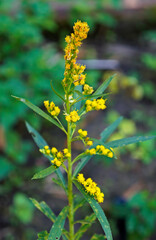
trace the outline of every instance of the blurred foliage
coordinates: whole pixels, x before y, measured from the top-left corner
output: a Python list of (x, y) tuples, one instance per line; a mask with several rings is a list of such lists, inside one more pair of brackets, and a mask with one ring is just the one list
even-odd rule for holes
[[(116, 149), (115, 148), (115, 153), (117, 157), (122, 159), (122, 156), (128, 152), (131, 156), (131, 158), (142, 161), (144, 164), (148, 164), (156, 159), (156, 154), (155, 145), (156, 141), (154, 140), (149, 141), (151, 142), (144, 142), (137, 144), (132, 144), (128, 146), (125, 146), (125, 148), (121, 148), (120, 151)], [(137, 119), (136, 116), (138, 116), (138, 111), (133, 111), (132, 114), (132, 118), (134, 115), (134, 120), (127, 119), (123, 119), (118, 128), (116, 132), (108, 139), (111, 141), (118, 139), (129, 137), (136, 134), (136, 125), (135, 121), (139, 121), (138, 120), (142, 122), (142, 118), (145, 122), (146, 120), (146, 113), (143, 118), (143, 115), (139, 115)], [(107, 115), (107, 119), (108, 123), (112, 123), (120, 116), (118, 112), (114, 111), (110, 111)], [(153, 119), (153, 123), (150, 127), (154, 130), (155, 123), (155, 119)], [(156, 134), (155, 130), (150, 131), (150, 135), (154, 135)], [(149, 120), (151, 123), (151, 118)]]
[(156, 43), (156, 31), (152, 30), (147, 30), (149, 31), (145, 31), (142, 35), (143, 39), (144, 39), (148, 42), (152, 43)]
[(123, 199), (119, 199), (115, 201), (111, 208), (111, 212), (113, 217), (114, 223), (116, 223), (118, 219), (125, 219), (126, 223), (126, 227), (127, 237), (126, 239), (131, 240), (136, 240), (140, 239), (144, 240), (149, 238), (154, 230), (155, 229), (156, 213), (156, 195), (152, 196), (146, 191), (142, 191), (137, 193), (133, 196), (127, 200)]
[(127, 217), (127, 228), (129, 236), (128, 240), (136, 240), (140, 239), (144, 240), (151, 236), (151, 234), (154, 230), (155, 228), (156, 214), (156, 196), (151, 197), (149, 193), (147, 192), (140, 192), (133, 196), (128, 202), (129, 212), (126, 217)]
[[(124, 73), (118, 72), (117, 71), (116, 79), (113, 81), (111, 83), (109, 87), (110, 92), (114, 95), (114, 94), (118, 94), (120, 92), (124, 93), (127, 96), (132, 98), (136, 100), (141, 100), (143, 98), (144, 94), (144, 90), (142, 86), (142, 85), (139, 84), (139, 80), (134, 76), (129, 76), (122, 74)], [(106, 78), (109, 73), (110, 75), (110, 72), (106, 72), (104, 75), (104, 78)]]
[(27, 224), (31, 222), (33, 217), (33, 211), (34, 207), (30, 200), (24, 195), (26, 194), (20, 193), (16, 193), (14, 196), (13, 201), (13, 205), (12, 203), (11, 209), (10, 209), (14, 219), (14, 224), (15, 222), (15, 217), (17, 222), (18, 221), (19, 221), (24, 224)]
[(145, 65), (152, 70), (156, 70), (156, 56), (151, 54), (145, 53), (147, 54), (143, 54), (142, 56), (142, 60)]
[[(21, 118), (25, 118), (37, 128), (41, 128), (41, 119), (37, 118), (34, 114), (29, 112), (26, 108), (17, 103), (11, 98), (11, 94), (19, 96), (23, 95), (31, 100), (35, 103), (41, 105), (42, 100), (45, 100), (45, 96), (50, 99), (52, 95), (49, 90), (50, 86), (50, 81), (53, 80), (56, 82), (55, 86), (61, 90), (57, 83), (57, 80), (63, 77), (63, 64), (58, 52), (56, 55), (56, 46), (48, 42), (44, 36), (43, 31), (47, 30), (52, 33), (57, 30), (57, 25), (54, 20), (54, 13), (50, 5), (51, 1), (33, 0), (35, 1), (3, 0), (0, 3), (0, 23), (1, 27), (0, 32), (0, 59), (1, 63), (0, 68), (0, 80), (1, 84), (0, 93), (1, 110), (3, 113), (0, 117), (0, 124), (4, 127), (6, 145), (3, 150), (5, 155), (0, 163), (0, 168), (4, 170), (1, 174), (1, 179), (7, 177), (10, 172), (14, 169), (13, 164), (24, 164), (31, 149), (31, 145), (29, 141), (21, 141), (22, 134), (15, 131), (13, 129)], [(55, 102), (59, 103), (57, 96), (54, 96)]]

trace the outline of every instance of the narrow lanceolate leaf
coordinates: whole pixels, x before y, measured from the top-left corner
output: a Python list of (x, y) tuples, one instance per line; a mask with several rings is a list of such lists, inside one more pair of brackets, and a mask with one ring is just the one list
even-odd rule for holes
[(36, 208), (38, 209), (47, 217), (53, 222), (56, 220), (56, 216), (55, 215), (48, 205), (43, 201), (42, 202), (38, 202), (38, 201), (32, 198), (30, 198), (30, 199)]
[[(89, 216), (86, 216), (84, 220), (82, 220), (82, 223), (80, 227), (76, 233), (74, 237), (75, 240), (79, 240), (88, 229), (88, 228), (92, 227), (91, 226), (94, 222), (96, 218), (95, 214), (94, 213)], [(80, 222), (81, 224), (81, 221), (77, 221)]]
[(94, 212), (101, 225), (101, 226), (103, 229), (106, 236), (106, 239), (109, 240), (113, 240), (111, 231), (110, 226), (106, 217), (101, 207), (95, 199), (91, 196), (85, 192), (85, 191), (80, 184), (76, 181), (74, 181), (74, 183), (78, 189), (83, 195), (86, 200), (87, 200)]
[(62, 234), (62, 232), (65, 222), (66, 216), (67, 218), (68, 211), (68, 207), (65, 207), (60, 213), (56, 219), (55, 222), (52, 227), (49, 234), (48, 239), (49, 240), (55, 240), (55, 239), (59, 240)]
[(120, 123), (122, 121), (123, 117), (119, 117), (116, 121), (111, 124), (111, 125), (104, 129), (105, 130), (101, 132), (100, 137), (101, 135), (101, 139), (104, 143), (116, 129)]
[(154, 138), (156, 138), (156, 136), (144, 136), (146, 137), (140, 136), (135, 136), (137, 137), (133, 137), (125, 138), (121, 139), (112, 141), (105, 144), (106, 147), (110, 147), (115, 148), (125, 146), (131, 144), (145, 141), (150, 140)]
[(51, 174), (56, 171), (56, 167), (55, 166), (51, 166), (35, 174), (32, 179), (40, 179), (45, 177)]
[(33, 104), (29, 101), (23, 98), (15, 97), (17, 96), (11, 96), (13, 97), (19, 101), (23, 102), (23, 103), (33, 110), (35, 112), (44, 118), (52, 123), (58, 127), (63, 130), (61, 126), (57, 123), (57, 121), (52, 118), (46, 113), (40, 109), (40, 108)]
[(93, 93), (93, 95), (102, 94), (106, 89), (116, 74), (115, 74), (111, 76), (101, 84), (97, 90)]
[[(26, 126), (28, 130), (28, 131), (31, 135), (34, 141), (39, 148), (40, 149), (44, 148), (44, 146), (48, 145), (46, 141), (43, 138), (30, 124), (26, 122)], [(67, 190), (66, 183), (64, 178), (59, 168), (56, 171), (56, 173), (61, 182), (63, 187), (66, 192)], [(49, 159), (50, 163), (52, 159), (53, 160), (51, 157), (47, 156), (45, 156)]]

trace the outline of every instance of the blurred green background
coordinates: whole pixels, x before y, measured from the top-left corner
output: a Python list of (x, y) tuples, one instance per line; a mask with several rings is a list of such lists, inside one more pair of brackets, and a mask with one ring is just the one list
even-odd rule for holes
[[(147, 1), (135, 0), (130, 2), (125, 0), (87, 0), (71, 1), (59, 0), (55, 1), (45, 0), (0, 0), (0, 7), (0, 240), (25, 240), (37, 239), (37, 232), (51, 227), (46, 218), (36, 211), (30, 202), (29, 197), (47, 201), (57, 214), (66, 201), (64, 193), (52, 183), (48, 177), (46, 181), (30, 181), (34, 173), (48, 165), (47, 161), (40, 155), (25, 127), (24, 119), (28, 122), (44, 136), (50, 145), (60, 148), (66, 144), (65, 137), (61, 132), (31, 111), (22, 104), (15, 101), (10, 95), (14, 95), (26, 98), (43, 108), (43, 101), (49, 99), (60, 105), (60, 101), (50, 88), (50, 81), (53, 80), (56, 91), (62, 92), (61, 84), (64, 70), (64, 37), (71, 32), (73, 24), (77, 19), (88, 22), (90, 29), (89, 35), (82, 47), (79, 56), (79, 60), (83, 60), (87, 67), (87, 82), (95, 88), (111, 74), (116, 72), (117, 76), (108, 89), (111, 94), (108, 98), (108, 109), (103, 112), (93, 112), (79, 125), (88, 130), (90, 136), (99, 137), (100, 131), (109, 124), (116, 120), (118, 116), (123, 115), (124, 119), (115, 134), (111, 136), (111, 140), (139, 134), (156, 135), (155, 123), (156, 115), (156, 84), (155, 80), (156, 72), (156, 5), (152, 0)], [(116, 153), (117, 158), (111, 161), (95, 158), (84, 170), (87, 175), (95, 178), (105, 192), (106, 200), (103, 205), (111, 224), (115, 240), (155, 240), (156, 236), (155, 230), (156, 222), (156, 200), (155, 187), (156, 157), (155, 140), (119, 149)], [(74, 144), (74, 154), (82, 149), (82, 145)], [(84, 236), (84, 240), (90, 239), (93, 230)], [(95, 223), (96, 230), (101, 232), (101, 228)], [(94, 60), (92, 64), (85, 60)], [(99, 60), (105, 60), (102, 64)], [(86, 214), (82, 212), (81, 217)]]

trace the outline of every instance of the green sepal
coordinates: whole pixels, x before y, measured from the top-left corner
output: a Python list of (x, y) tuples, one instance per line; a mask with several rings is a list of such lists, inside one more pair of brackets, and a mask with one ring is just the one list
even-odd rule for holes
[(56, 167), (52, 165), (52, 166), (49, 167), (35, 174), (32, 178), (32, 180), (35, 179), (40, 179), (48, 176), (54, 172), (55, 172), (57, 168)]
[[(39, 133), (27, 122), (25, 122), (26, 124), (26, 128), (27, 126), (28, 131), (31, 135), (34, 141), (39, 148), (40, 149), (44, 148), (44, 146), (48, 145), (47, 143)], [(67, 191), (67, 187), (66, 182), (62, 174), (60, 169), (58, 169), (60, 168), (56, 169), (56, 173), (61, 182), (63, 187), (66, 193)], [(53, 160), (53, 158), (49, 156), (45, 155), (44, 156), (48, 158), (51, 163), (51, 160)]]
[(74, 240), (79, 240), (88, 229), (89, 228), (90, 228), (92, 224), (93, 224), (96, 219), (96, 216), (93, 212), (90, 216), (86, 216), (84, 219), (84, 220), (77, 221), (76, 223), (81, 223), (81, 226), (80, 227), (74, 236)]
[(55, 125), (59, 128), (64, 131), (64, 130), (61, 126), (61, 124), (60, 126), (56, 120), (55, 120), (42, 110), (40, 108), (33, 104), (29, 101), (23, 98), (18, 97), (14, 96), (11, 97), (13, 97), (17, 100), (22, 102), (35, 112), (41, 116), (45, 119), (49, 121)]
[(74, 183), (78, 189), (83, 195), (86, 200), (87, 200), (95, 214), (101, 225), (101, 226), (105, 233), (107, 240), (113, 240), (111, 231), (110, 226), (106, 217), (101, 207), (98, 203), (93, 197), (86, 193), (82, 186), (75, 180), (74, 179)]
[(65, 222), (65, 220), (68, 214), (68, 206), (64, 207), (63, 209), (58, 216), (55, 221), (50, 231), (48, 238), (48, 240), (52, 240), (56, 239), (59, 240), (62, 234), (62, 232)]

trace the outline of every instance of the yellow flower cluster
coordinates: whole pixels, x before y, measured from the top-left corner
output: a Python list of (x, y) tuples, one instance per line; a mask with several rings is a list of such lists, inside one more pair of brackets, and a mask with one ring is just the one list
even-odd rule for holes
[(103, 110), (107, 107), (106, 106), (105, 104), (106, 100), (102, 98), (98, 99), (94, 99), (93, 101), (89, 100), (87, 100), (85, 104), (86, 104), (86, 111), (88, 112), (94, 110)]
[(65, 40), (67, 43), (67, 45), (65, 49), (65, 57), (64, 55), (65, 61), (65, 69), (63, 83), (65, 88), (69, 86), (69, 83), (74, 83), (75, 86), (80, 85), (84, 85), (86, 76), (85, 74), (81, 74), (84, 72), (85, 68), (85, 66), (78, 64), (76, 64), (77, 55), (79, 52), (78, 47), (81, 46), (82, 42), (86, 37), (87, 39), (87, 34), (89, 30), (89, 28), (86, 22), (77, 21), (74, 25), (73, 30), (74, 28), (74, 34), (73, 32), (70, 36), (66, 36)]
[(60, 112), (60, 109), (57, 105), (56, 107), (53, 101), (49, 103), (48, 99), (47, 101), (44, 101), (44, 105), (49, 113), (54, 117), (58, 116)]
[(80, 116), (78, 115), (77, 111), (73, 110), (75, 111), (70, 112), (70, 114), (65, 116), (66, 121), (69, 122), (76, 122), (80, 120)]
[(84, 87), (83, 91), (84, 89), (83, 93), (84, 95), (88, 95), (92, 94), (94, 90), (92, 89), (94, 88), (90, 87), (87, 83), (86, 85), (85, 83)]
[(78, 182), (83, 185), (85, 189), (87, 192), (88, 193), (92, 196), (100, 203), (102, 203), (104, 200), (104, 193), (102, 193), (100, 188), (98, 187), (97, 186), (97, 185), (91, 178), (85, 179), (83, 174), (81, 173), (79, 173), (77, 179)]
[(104, 155), (111, 158), (113, 157), (113, 148), (108, 149), (106, 148), (102, 145), (97, 145), (96, 148), (88, 149), (86, 151), (87, 154), (93, 155), (97, 154), (100, 155)]
[(80, 74), (75, 74), (77, 75), (73, 75), (73, 79), (74, 81), (73, 82), (75, 86), (80, 85), (84, 85), (85, 83), (86, 75), (84, 74), (78, 75)]
[(85, 144), (89, 145), (87, 146), (92, 146), (93, 144), (93, 140), (92, 142), (88, 136), (87, 138), (88, 132), (85, 130), (79, 129), (78, 132), (80, 136), (85, 142)]
[(63, 152), (59, 151), (54, 147), (51, 149), (50, 150), (49, 146), (44, 146), (44, 148), (39, 150), (41, 151), (39, 152), (43, 152), (42, 153), (54, 158), (55, 159), (51, 161), (56, 167), (60, 167), (65, 160), (70, 157), (71, 157), (71, 155), (68, 150), (67, 148), (63, 149)]

